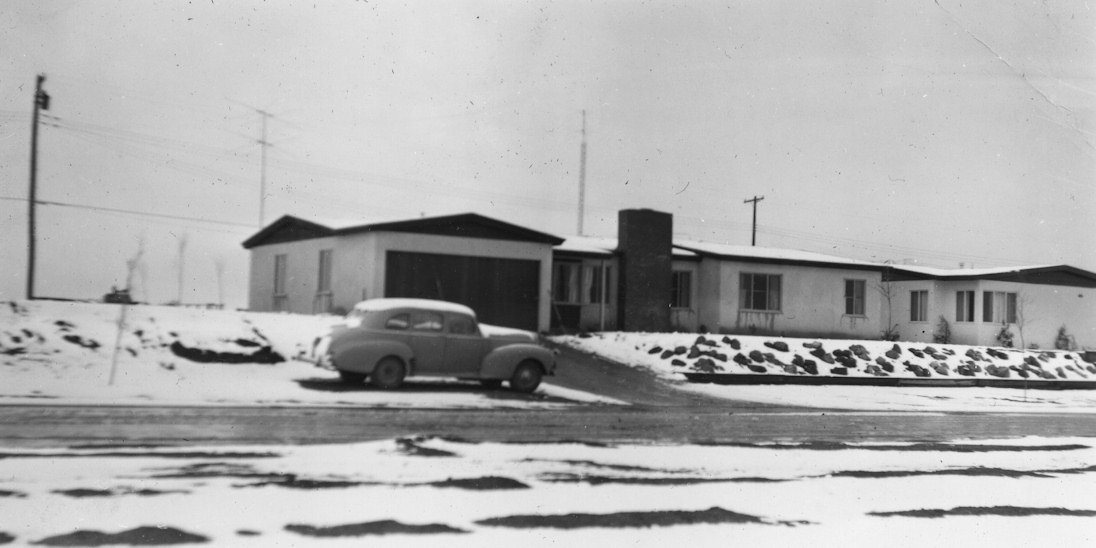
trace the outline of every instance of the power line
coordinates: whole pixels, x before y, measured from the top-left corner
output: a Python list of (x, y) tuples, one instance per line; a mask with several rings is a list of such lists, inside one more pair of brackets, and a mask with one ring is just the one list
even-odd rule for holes
[[(250, 230), (254, 230), (254, 224), (242, 223), (176, 215), (146, 212), (126, 209), (97, 206), (52, 201), (36, 200), (37, 204), (92, 210), (104, 212), (119, 213), (194, 222), (199, 222), (245, 228)], [(0, 200), (28, 202), (28, 198), (6, 197), (0, 197)]]

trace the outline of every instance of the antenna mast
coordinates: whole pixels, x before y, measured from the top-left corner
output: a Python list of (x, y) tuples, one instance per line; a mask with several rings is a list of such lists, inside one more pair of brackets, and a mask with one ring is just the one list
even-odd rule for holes
[(587, 150), (586, 131), (586, 111), (582, 110), (582, 139), (580, 149), (579, 193), (578, 206), (577, 232), (579, 236), (583, 235), (584, 225), (585, 189), (586, 167)]

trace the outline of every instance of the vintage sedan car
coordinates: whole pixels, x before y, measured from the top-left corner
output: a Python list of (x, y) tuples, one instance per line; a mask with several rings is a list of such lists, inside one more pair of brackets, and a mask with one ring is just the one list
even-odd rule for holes
[(474, 310), (464, 305), (437, 300), (380, 298), (359, 302), (348, 315), (344, 323), (335, 327), (329, 335), (316, 342), (317, 365), (335, 370), (347, 382), (362, 382), (368, 379), (374, 386), (385, 389), (397, 389), (408, 376), (450, 377), (479, 380), (484, 386), (497, 387), (507, 380), (512, 390), (529, 393), (537, 389), (544, 375), (554, 375), (555, 352), (539, 345), (536, 333), (478, 324)]

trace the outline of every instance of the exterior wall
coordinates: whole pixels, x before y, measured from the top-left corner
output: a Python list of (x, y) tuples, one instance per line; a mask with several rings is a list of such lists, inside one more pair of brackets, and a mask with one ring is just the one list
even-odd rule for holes
[(249, 290), (249, 309), (257, 311), (274, 311), (273, 295), (274, 285), (274, 257), (279, 254), (287, 255), (287, 312), (312, 314), (319, 274), (319, 251), (325, 249), (333, 249), (332, 276), (333, 309), (348, 310), (363, 299), (385, 297), (386, 251), (400, 251), (532, 260), (538, 261), (540, 266), (538, 329), (547, 331), (549, 323), (552, 245), (548, 244), (498, 240), (478, 239), (422, 234), (386, 232), (354, 234), (340, 237), (311, 239), (260, 246), (251, 249), (251, 266)]
[(721, 282), (722, 261), (712, 259), (703, 259), (698, 265), (697, 294), (698, 329), (701, 325), (707, 330), (721, 331), (721, 326), (723, 288)]
[(691, 273), (691, 281), (689, 303), (690, 307), (675, 308), (671, 306), (670, 313), (671, 328), (675, 331), (690, 332), (699, 331), (700, 322), (698, 305), (700, 280), (700, 263), (693, 261), (686, 261), (674, 260), (672, 264), (672, 271), (685, 271)]
[[(274, 303), (274, 282), (275, 256), (281, 254), (287, 255), (285, 288), (287, 300), (285, 312), (312, 313), (319, 276), (319, 251), (325, 249), (335, 249), (336, 243), (334, 238), (322, 238), (295, 242), (289, 242), (252, 248), (251, 259), (249, 294), (249, 309), (257, 311), (271, 311), (276, 310)], [(339, 252), (335, 251), (335, 261)]]
[[(892, 302), (892, 313), (893, 323), (898, 325), (899, 340), (932, 343), (939, 316), (947, 309), (944, 303), (947, 302), (946, 292), (941, 288), (939, 283), (929, 280), (908, 282), (891, 282), (894, 295)], [(911, 291), (928, 291), (926, 316), (925, 321), (911, 322), (912, 306)], [(950, 302), (951, 307), (949, 323), (954, 323), (954, 296)]]
[[(1073, 335), (1079, 348), (1096, 347), (1096, 290), (1089, 288), (981, 280), (971, 281), (894, 281), (900, 289), (901, 315), (900, 332), (902, 340), (931, 342), (938, 320), (941, 315), (949, 322), (953, 343), (990, 346), (998, 346), (997, 336), (1002, 324), (982, 321), (983, 291), (1017, 292), (1017, 322), (1009, 325), (1016, 347), (1035, 345), (1044, 349), (1055, 349), (1058, 329), (1065, 324), (1068, 333)], [(927, 289), (931, 292), (929, 298), (928, 323), (910, 323), (910, 290)], [(970, 290), (975, 292), (975, 317), (973, 322), (957, 322), (956, 317), (956, 291)]]
[[(791, 336), (810, 336), (879, 339), (885, 319), (881, 296), (877, 288), (881, 282), (881, 273), (876, 271), (789, 265), (719, 261), (719, 314), (718, 331), (728, 333), (757, 334), (777, 334)], [(777, 312), (740, 310), (740, 273), (770, 274), (781, 275), (781, 310)], [(861, 316), (845, 315), (844, 287), (846, 279), (865, 280), (865, 314)]]

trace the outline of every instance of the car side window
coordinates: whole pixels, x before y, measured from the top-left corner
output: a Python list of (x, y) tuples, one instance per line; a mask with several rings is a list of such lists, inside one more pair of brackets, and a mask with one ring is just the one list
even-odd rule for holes
[(401, 313), (393, 316), (386, 321), (385, 326), (386, 329), (401, 330), (407, 330), (410, 324), (410, 316), (406, 313)]
[(443, 328), (443, 317), (441, 313), (422, 311), (418, 311), (411, 314), (411, 329), (417, 331), (435, 331), (440, 332)]
[(473, 319), (463, 316), (451, 316), (449, 320), (449, 333), (459, 335), (472, 335), (477, 334), (476, 324)]

